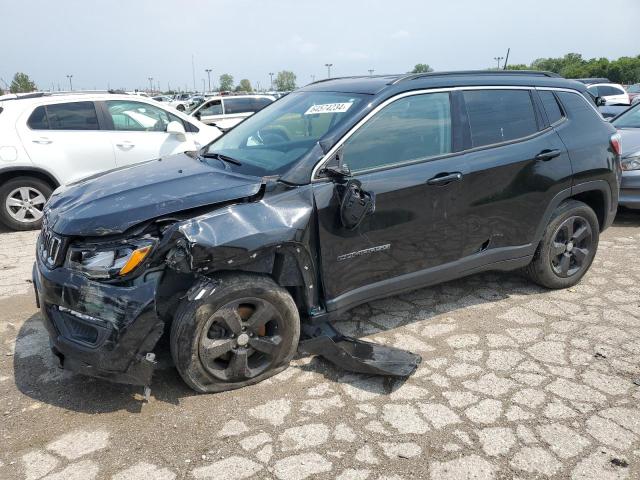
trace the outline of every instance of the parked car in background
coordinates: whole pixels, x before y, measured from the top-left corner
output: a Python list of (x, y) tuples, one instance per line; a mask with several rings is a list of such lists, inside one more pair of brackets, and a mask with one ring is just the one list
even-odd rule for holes
[(220, 135), (220, 131), (172, 109), (167, 109), (149, 98), (122, 94), (99, 93), (83, 94), (62, 94), (35, 93), (20, 96), (10, 95), (0, 97), (0, 222), (15, 230), (25, 230), (39, 227), (45, 202), (56, 188), (105, 171), (180, 152), (197, 150)]
[(174, 108), (179, 111), (184, 112), (190, 108), (190, 102), (188, 101), (176, 100), (172, 97), (167, 95), (160, 95), (151, 98), (158, 102), (164, 103)]
[(622, 153), (621, 157), (622, 173), (622, 178), (619, 204), (634, 209), (640, 209), (640, 102), (636, 104), (612, 120), (611, 124), (617, 128), (621, 137)]
[(630, 105), (630, 99), (628, 94), (622, 85), (613, 83), (595, 83), (587, 86), (589, 92), (596, 97), (600, 97), (604, 99), (607, 105)]
[(608, 105), (604, 105), (598, 106), (598, 109), (602, 115), (605, 119), (610, 120), (614, 118), (629, 108), (629, 105)]
[(632, 103), (636, 101), (640, 101), (640, 83), (635, 84), (631, 85), (627, 88), (627, 92)]
[[(618, 133), (598, 113), (584, 85), (543, 72), (491, 71), (421, 74), (335, 79), (307, 85), (250, 117), (199, 152), (199, 156), (177, 155), (164, 159), (164, 169), (151, 162), (85, 181), (55, 194), (47, 206), (43, 229), (38, 241), (34, 283), (51, 346), (63, 368), (119, 382), (150, 385), (157, 341), (165, 333), (178, 371), (188, 385), (199, 392), (219, 392), (257, 383), (283, 370), (295, 354), (301, 334), (317, 353), (347, 368), (388, 368), (397, 361), (350, 337), (334, 341), (326, 323), (361, 303), (484, 271), (523, 269), (533, 281), (547, 288), (568, 288), (578, 283), (593, 263), (601, 232), (611, 224), (617, 210), (620, 174)], [(418, 364), (413, 361), (403, 375), (411, 374)]]
[(230, 95), (228, 96), (207, 97), (206, 101), (192, 111), (190, 115), (196, 118), (206, 124), (213, 125), (224, 130), (228, 130), (246, 118), (270, 104), (276, 99), (272, 96), (262, 95)]

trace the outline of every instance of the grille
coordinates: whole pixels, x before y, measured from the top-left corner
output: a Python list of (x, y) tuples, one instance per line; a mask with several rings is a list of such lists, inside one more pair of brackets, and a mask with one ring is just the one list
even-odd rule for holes
[(50, 267), (53, 268), (60, 266), (64, 262), (65, 248), (65, 243), (63, 238), (53, 233), (45, 220), (43, 224), (40, 236), (40, 245), (41, 255), (46, 264)]

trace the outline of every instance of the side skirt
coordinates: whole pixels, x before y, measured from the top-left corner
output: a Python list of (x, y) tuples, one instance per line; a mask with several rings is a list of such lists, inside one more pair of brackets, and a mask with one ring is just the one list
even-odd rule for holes
[(531, 263), (537, 244), (491, 250), (467, 257), (463, 259), (433, 268), (410, 273), (364, 286), (346, 293), (326, 302), (326, 310), (311, 316), (308, 321), (315, 324), (333, 320), (343, 313), (359, 305), (370, 301), (395, 295), (409, 291), (434, 285), (482, 272), (491, 270), (504, 271), (515, 270)]

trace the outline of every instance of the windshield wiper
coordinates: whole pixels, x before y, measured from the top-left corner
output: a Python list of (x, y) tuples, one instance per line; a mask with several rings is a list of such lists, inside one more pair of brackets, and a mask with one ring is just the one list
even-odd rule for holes
[(242, 164), (241, 162), (229, 156), (218, 153), (204, 153), (201, 157), (207, 158), (211, 158), (215, 159), (234, 164), (234, 165), (241, 166)]

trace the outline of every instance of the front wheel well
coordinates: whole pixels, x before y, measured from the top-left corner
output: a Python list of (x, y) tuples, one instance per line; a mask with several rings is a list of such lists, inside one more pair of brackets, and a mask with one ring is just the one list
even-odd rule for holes
[(601, 190), (591, 190), (590, 191), (582, 192), (571, 197), (571, 199), (583, 202), (591, 208), (595, 213), (597, 217), (600, 231), (602, 231), (605, 223), (606, 209), (606, 205), (605, 196)]

